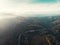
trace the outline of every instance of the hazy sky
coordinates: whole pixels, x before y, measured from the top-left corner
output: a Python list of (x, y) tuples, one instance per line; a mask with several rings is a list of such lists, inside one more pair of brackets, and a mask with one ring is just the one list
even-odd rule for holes
[[(0, 13), (7, 13), (11, 14), (9, 13), (17, 15), (25, 14), (60, 14), (60, 0), (0, 0)], [(25, 15), (25, 16), (26, 16), (27, 15)]]

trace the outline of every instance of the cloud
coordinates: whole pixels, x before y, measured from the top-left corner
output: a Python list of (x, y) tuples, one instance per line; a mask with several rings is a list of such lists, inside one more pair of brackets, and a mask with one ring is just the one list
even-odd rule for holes
[[(60, 14), (59, 12), (60, 12), (60, 6), (59, 7), (60, 3), (54, 3), (54, 4), (32, 4), (32, 3), (28, 3), (30, 0), (26, 0), (24, 1), (24, 0), (0, 0), (1, 3), (0, 3), (0, 13), (10, 13), (15, 15), (28, 16), (23, 14)], [(19, 1), (21, 1), (19, 2)], [(19, 2), (19, 3), (18, 2)], [(21, 2), (21, 3), (20, 3)], [(23, 2), (23, 3), (22, 3)]]

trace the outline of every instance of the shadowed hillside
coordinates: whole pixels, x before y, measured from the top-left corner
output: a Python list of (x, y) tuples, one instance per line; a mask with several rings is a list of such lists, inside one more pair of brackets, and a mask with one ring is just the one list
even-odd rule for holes
[[(60, 30), (59, 26), (60, 27), (60, 21), (59, 21), (60, 20), (60, 16), (51, 16), (51, 17), (50, 16), (46, 16), (46, 17), (26, 17), (25, 19), (24, 17), (16, 17), (12, 19), (8, 19), (8, 20), (6, 18), (7, 22), (5, 21), (9, 25), (6, 27), (6, 29), (5, 29), (6, 31), (4, 31), (3, 33), (2, 32), (0, 37), (1, 40), (0, 42), (0, 45), (60, 45), (60, 40), (59, 39), (60, 38), (60, 31), (59, 30)], [(26, 40), (25, 38), (27, 38)], [(20, 39), (20, 38), (22, 38)], [(22, 40), (24, 40), (22, 41)], [(20, 44), (20, 43), (22, 43)], [(7, 22), (8, 22), (8, 23)], [(21, 35), (21, 36), (20, 36)], [(19, 42), (20, 41), (20, 42)], [(44, 44), (43, 44), (44, 43)]]

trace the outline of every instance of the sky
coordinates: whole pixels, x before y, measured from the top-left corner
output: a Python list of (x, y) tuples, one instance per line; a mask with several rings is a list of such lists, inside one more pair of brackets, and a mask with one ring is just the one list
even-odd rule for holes
[(32, 2), (37, 3), (55, 3), (57, 1), (55, 0), (32, 0)]
[(15, 15), (26, 16), (33, 15), (34, 17), (34, 14), (60, 14), (59, 11), (60, 13), (60, 0), (0, 0), (0, 14), (1, 12), (0, 16), (2, 14), (6, 14)]

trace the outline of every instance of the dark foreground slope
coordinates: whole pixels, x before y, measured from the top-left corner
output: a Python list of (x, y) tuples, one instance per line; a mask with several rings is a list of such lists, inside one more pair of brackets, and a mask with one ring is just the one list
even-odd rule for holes
[[(8, 26), (6, 26), (6, 29), (3, 29), (3, 30), (5, 30), (5, 31), (2, 31), (2, 33), (0, 34), (0, 45), (19, 45), (19, 36), (20, 36), (20, 34), (22, 34), (25, 35), (25, 33), (23, 33), (30, 30), (34, 30), (35, 31), (39, 30), (41, 32), (38, 35), (37, 32), (35, 33), (36, 36), (32, 37), (33, 40), (31, 41), (32, 44), (29, 45), (35, 45), (36, 44), (36, 45), (39, 45), (40, 44), (40, 45), (49, 45), (50, 44), (50, 45), (60, 45), (59, 43), (60, 43), (59, 37), (60, 38), (60, 21), (59, 20), (60, 20), (60, 17), (59, 16), (52, 16), (52, 17), (48, 16), (47, 17), (27, 17), (27, 18), (23, 18), (23, 17), (17, 17), (17, 18), (14, 18), (7, 21), (8, 22)], [(29, 34), (28, 32), (26, 35)], [(30, 35), (32, 35), (31, 32)], [(34, 40), (36, 41), (34, 42)], [(49, 40), (49, 41), (46, 41)], [(42, 34), (40, 35), (40, 34)], [(41, 36), (41, 35), (43, 35)], [(48, 42), (46, 43), (46, 42)], [(43, 44), (43, 43), (45, 43)], [(2, 30), (2, 29), (1, 29)], [(46, 37), (47, 37), (47, 38)], [(46, 39), (45, 38), (46, 38)], [(21, 41), (21, 40), (20, 40)], [(41, 42), (42, 41), (42, 42)], [(27, 45), (27, 44), (26, 45)]]

